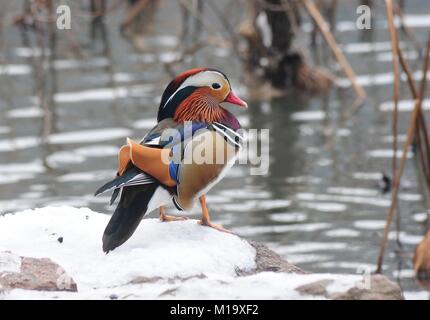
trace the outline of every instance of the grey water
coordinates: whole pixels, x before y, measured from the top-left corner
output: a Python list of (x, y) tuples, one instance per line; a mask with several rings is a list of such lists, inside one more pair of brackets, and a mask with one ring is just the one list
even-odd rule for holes
[[(131, 38), (121, 34), (118, 26), (125, 13), (123, 8), (109, 13), (103, 24), (92, 25), (83, 4), (74, 6), (72, 30), (58, 31), (54, 53), (33, 32), (23, 33), (16, 27), (4, 24), (0, 31), (0, 214), (46, 206), (64, 206), (87, 207), (110, 215), (115, 208), (108, 206), (109, 196), (93, 197), (94, 190), (114, 175), (117, 164), (117, 151), (127, 136), (139, 140), (154, 124), (160, 96), (173, 73), (197, 66), (216, 67), (228, 74), (234, 86), (246, 99), (245, 74), (231, 48), (207, 46), (180, 61), (181, 51), (190, 41), (190, 34), (204, 39), (216, 36), (229, 38), (219, 20), (207, 11), (206, 29), (190, 21), (188, 34), (182, 36), (182, 18), (177, 1), (162, 1), (149, 15), (140, 36)], [(338, 86), (326, 96), (314, 96), (292, 91), (284, 97), (261, 99), (248, 95), (249, 109), (245, 111), (232, 109), (245, 128), (270, 129), (269, 170), (266, 175), (250, 175), (250, 165), (238, 165), (209, 193), (208, 200), (213, 219), (247, 239), (263, 242), (294, 264), (310, 272), (363, 274), (374, 270), (387, 211), (390, 204), (390, 194), (381, 192), (382, 174), (392, 176), (391, 161), (392, 154), (391, 115), (392, 85), (390, 39), (384, 22), (385, 8), (381, 5), (375, 5), (371, 31), (359, 31), (355, 26), (355, 1), (338, 6), (336, 37), (368, 95), (366, 103), (353, 115), (354, 93), (320, 36), (314, 49), (307, 45), (310, 38), (306, 30), (298, 41), (310, 49), (306, 54), (318, 64), (336, 73)], [(428, 211), (414, 156), (410, 152), (399, 196), (399, 233), (393, 225), (384, 265), (384, 273), (401, 285), (407, 298), (429, 299), (429, 294), (415, 282), (411, 258), (425, 231)], [(424, 44), (430, 25), (430, 3), (425, 1), (408, 1), (406, 19)], [(401, 92), (402, 101), (398, 140), (400, 149), (404, 141), (412, 102), (404, 81)], [(401, 45), (413, 70), (420, 70), (421, 60), (410, 41), (402, 35)], [(228, 14), (233, 27), (237, 27), (244, 10), (234, 1), (220, 1), (220, 7), (230, 6)], [(0, 0), (1, 17), (12, 17), (21, 11), (21, 2)], [(313, 27), (305, 17), (304, 30)], [(198, 219), (197, 207), (190, 216)], [(430, 103), (426, 101), (423, 108), (430, 109)]]

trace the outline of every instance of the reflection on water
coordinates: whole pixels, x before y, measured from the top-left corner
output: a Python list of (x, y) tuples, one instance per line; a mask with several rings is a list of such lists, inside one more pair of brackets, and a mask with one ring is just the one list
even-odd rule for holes
[[(309, 271), (350, 273), (363, 272), (363, 268), (374, 268), (390, 196), (381, 192), (379, 186), (383, 173), (390, 174), (391, 145), (390, 116), (391, 85), (388, 34), (380, 25), (374, 32), (370, 42), (349, 28), (348, 20), (352, 13), (344, 8), (339, 13), (339, 21), (345, 20), (342, 31), (337, 35), (364, 85), (368, 87), (369, 100), (357, 115), (348, 118), (352, 100), (344, 89), (334, 90), (328, 97), (318, 98), (292, 92), (286, 97), (263, 101), (250, 101), (249, 112), (236, 113), (243, 125), (250, 128), (270, 128), (270, 170), (266, 176), (251, 176), (247, 165), (238, 166), (207, 196), (214, 219), (241, 235), (267, 244), (294, 263)], [(191, 41), (180, 37), (187, 31), (169, 29), (169, 25), (180, 24), (181, 15), (173, 3), (167, 2), (155, 16), (155, 23), (169, 15), (169, 23), (144, 30), (145, 38), (127, 38), (120, 35), (117, 28), (120, 17), (111, 15), (107, 24), (84, 21), (89, 33), (75, 34), (80, 45), (79, 54), (72, 53), (61, 38), (56, 39), (58, 46), (43, 50), (21, 34), (15, 27), (3, 31), (7, 44), (0, 53), (0, 213), (50, 205), (71, 205), (111, 213), (107, 196), (98, 198), (92, 196), (97, 187), (112, 176), (116, 167), (116, 152), (127, 136), (138, 139), (153, 126), (159, 98), (171, 75), (163, 63), (176, 58), (180, 41)], [(427, 214), (415, 173), (414, 162), (409, 161), (400, 194), (401, 233), (391, 232), (385, 267), (385, 273), (397, 279), (410, 297), (429, 297), (414, 282), (411, 261), (413, 250), (422, 237)], [(178, 70), (197, 65), (214, 66), (226, 71), (237, 86), (242, 76), (234, 55), (225, 48), (214, 50), (208, 49), (200, 50), (188, 61), (182, 63)], [(402, 112), (400, 132), (404, 133), (408, 112)], [(411, 102), (406, 100), (400, 104), (401, 112), (410, 110)], [(425, 29), (417, 29), (419, 37), (425, 37)], [(414, 21), (424, 23), (418, 11)], [(413, 63), (416, 56), (408, 53), (407, 57)], [(195, 37), (205, 36), (203, 30), (195, 33)], [(405, 40), (401, 45), (414, 51)], [(399, 144), (404, 140), (404, 135), (399, 135)], [(191, 215), (200, 214), (196, 207)], [(340, 78), (339, 84), (349, 85)]]

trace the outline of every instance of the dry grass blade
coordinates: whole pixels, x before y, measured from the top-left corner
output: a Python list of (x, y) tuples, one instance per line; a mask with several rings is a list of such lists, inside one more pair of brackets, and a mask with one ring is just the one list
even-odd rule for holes
[(412, 72), (404, 57), (399, 45), (399, 43), (397, 43), (397, 50), (399, 61), (407, 77), (407, 81), (413, 98), (416, 99), (418, 98), (418, 92), (413, 79)]
[[(427, 126), (422, 108), (420, 108), (417, 121), (418, 121), (417, 128), (416, 137), (416, 141), (419, 152), (422, 169), (423, 169), (428, 186), (430, 186), (430, 170), (429, 166), (430, 154), (430, 143)], [(397, 44), (397, 48), (399, 60), (402, 67), (407, 77), (407, 81), (413, 98), (418, 100), (418, 92), (412, 74), (411, 70), (408, 64), (405, 59), (398, 43)], [(422, 134), (424, 139), (421, 139), (421, 132)]]
[[(346, 75), (351, 82), (354, 90), (358, 98), (362, 102), (366, 98), (366, 94), (363, 88), (358, 84), (355, 73), (353, 69), (340, 49), (333, 35), (330, 31), (328, 25), (316, 6), (312, 1), (308, 0), (302, 0), (302, 2), (311, 16), (314, 20), (338, 62)], [(358, 105), (362, 103), (358, 103)]]
[(424, 62), (422, 73), (422, 79), (420, 89), (420, 95), (419, 97), (422, 103), (423, 98), (424, 98), (427, 85), (427, 74), (429, 67), (430, 46), (430, 37), (429, 35), (427, 42), (426, 52), (424, 58), (425, 59)]
[(396, 4), (394, 4), (394, 9), (399, 18), (400, 24), (404, 32), (411, 41), (415, 47), (417, 51), (417, 52), (421, 52), (422, 49), (418, 39), (415, 33), (406, 25), (405, 20), (404, 14), (401, 8)]
[(394, 178), (397, 170), (397, 137), (398, 115), (398, 108), (399, 92), (400, 84), (399, 73), (399, 69), (398, 44), (397, 32), (394, 23), (394, 15), (393, 4), (392, 0), (386, 0), (387, 18), (389, 29), (391, 41), (392, 57), (393, 73), (394, 77), (393, 90), (393, 96), (394, 108), (392, 122), (392, 130), (393, 142), (392, 147), (393, 151), (392, 162), (392, 174)]

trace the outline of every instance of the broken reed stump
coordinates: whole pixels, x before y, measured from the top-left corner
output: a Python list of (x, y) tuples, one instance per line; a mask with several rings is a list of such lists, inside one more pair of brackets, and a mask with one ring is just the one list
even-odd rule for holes
[(397, 15), (399, 18), (400, 25), (403, 31), (413, 44), (415, 48), (421, 57), (422, 48), (420, 43), (416, 35), (413, 30), (406, 25), (404, 16), (403, 9), (402, 7), (395, 3), (393, 3), (394, 10)]
[(413, 264), (417, 279), (422, 286), (429, 290), (430, 290), (430, 229), (426, 235), (416, 248), (413, 259)]
[[(263, 82), (268, 83), (274, 88), (282, 91), (289, 88), (298, 88), (304, 91), (314, 93), (323, 93), (328, 91), (333, 83), (333, 76), (327, 71), (311, 65), (305, 57), (300, 47), (296, 47), (295, 40), (298, 35), (301, 20), (298, 2), (289, 0), (271, 0), (263, 1), (254, 0), (248, 2), (249, 19), (240, 26), (239, 33), (245, 40), (247, 44), (247, 49), (243, 57), (247, 73)], [(262, 19), (270, 32), (270, 38), (261, 27)]]
[(123, 30), (129, 27), (141, 14), (152, 0), (135, 0), (131, 1), (128, 1), (130, 6), (130, 7), (125, 18), (121, 23), (120, 26), (120, 30)]
[(342, 69), (350, 81), (358, 99), (356, 103), (357, 106), (363, 102), (366, 97), (365, 91), (357, 81), (355, 72), (342, 52), (339, 47), (332, 33), (331, 33), (327, 23), (321, 14), (317, 7), (312, 1), (308, 0), (302, 0), (303, 4), (312, 18), (313, 18), (315, 22), (325, 39), (336, 59), (340, 65)]

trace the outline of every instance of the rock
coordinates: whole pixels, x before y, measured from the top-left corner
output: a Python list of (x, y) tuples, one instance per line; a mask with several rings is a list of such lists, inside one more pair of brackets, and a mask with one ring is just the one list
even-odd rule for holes
[(304, 285), (297, 287), (295, 290), (299, 292), (303, 295), (318, 296), (322, 296), (328, 299), (337, 300), (400, 300), (404, 299), (399, 286), (395, 283), (391, 281), (386, 277), (382, 275), (371, 275), (368, 288), (364, 283), (359, 283), (343, 292), (336, 291), (336, 289), (328, 290), (330, 285), (336, 285), (336, 281), (329, 279), (323, 279)]
[(157, 277), (159, 276), (154, 277), (138, 276), (129, 282), (129, 284), (137, 284), (154, 283), (164, 279), (161, 277)]
[(296, 266), (291, 264), (286, 260), (281, 258), (277, 253), (270, 249), (266, 246), (262, 244), (254, 242), (248, 242), (256, 249), (256, 256), (255, 260), (256, 264), (256, 269), (247, 274), (253, 274), (266, 271), (281, 272), (292, 273), (305, 274), (306, 272)]
[(430, 229), (426, 235), (421, 242), (417, 245), (413, 259), (414, 268), (416, 275), (417, 279), (422, 286), (430, 290)]
[(74, 280), (69, 276), (67, 274), (63, 268), (48, 258), (34, 258), (17, 256), (9, 252), (0, 252), (0, 286), (3, 290), (20, 289), (46, 291), (66, 291), (77, 292), (77, 286)]
[(369, 288), (365, 288), (355, 287), (351, 288), (344, 293), (336, 293), (330, 294), (330, 298), (336, 300), (400, 300), (404, 299), (402, 293), (398, 284), (390, 280), (386, 277), (378, 274), (379, 275), (372, 275), (370, 279), (370, 284)]
[[(328, 299), (341, 300), (399, 300), (404, 299), (400, 288), (398, 284), (390, 280), (386, 276), (380, 275), (370, 275), (369, 288), (365, 288), (365, 284), (357, 281), (357, 284), (350, 288), (345, 292), (334, 292), (330, 293), (326, 288), (337, 281), (333, 279), (324, 279), (302, 285), (294, 289), (302, 295), (318, 296), (322, 296)], [(253, 271), (253, 275), (260, 272), (270, 271), (300, 274), (310, 274), (280, 257), (279, 255), (262, 244), (252, 242), (250, 243), (256, 250), (256, 260), (257, 268)]]
[(319, 280), (308, 284), (302, 285), (296, 288), (295, 290), (304, 295), (318, 296), (317, 295), (328, 297), (327, 286), (333, 283), (335, 281), (331, 279), (322, 279), (324, 280)]
[(185, 277), (178, 277), (178, 276), (166, 278), (160, 277), (149, 277), (141, 276), (137, 277), (128, 283), (131, 284), (136, 284), (155, 283), (161, 281), (167, 280), (168, 283), (171, 284), (178, 282), (184, 282), (193, 279), (203, 279), (207, 277), (203, 274), (196, 274), (198, 275), (194, 275)]

